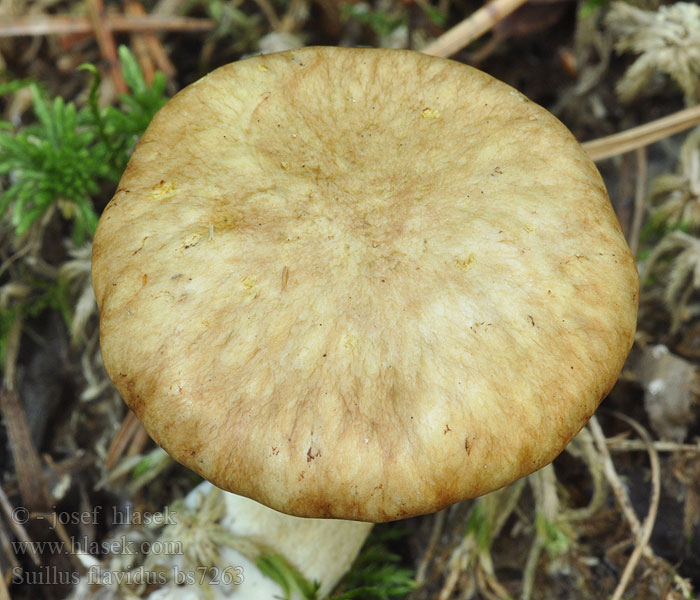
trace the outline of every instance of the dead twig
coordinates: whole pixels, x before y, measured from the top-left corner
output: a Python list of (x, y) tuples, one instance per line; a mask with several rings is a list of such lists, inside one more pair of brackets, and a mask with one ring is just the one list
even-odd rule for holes
[(700, 123), (700, 104), (650, 122), (612, 135), (582, 143), (582, 147), (594, 161), (599, 161), (643, 147), (690, 128)]
[[(139, 429), (144, 429), (135, 414), (130, 410), (124, 419), (119, 430), (109, 446), (105, 460), (105, 472), (111, 471), (120, 459), (126, 454), (130, 444), (136, 437)], [(129, 454), (130, 457), (135, 454)]]
[[(611, 451), (619, 452), (636, 451), (647, 451), (647, 446), (643, 441), (637, 440), (631, 440), (616, 438), (607, 438), (605, 443)], [(700, 443), (694, 444), (685, 444), (667, 441), (655, 441), (651, 444), (657, 452), (691, 452), (700, 453)]]
[(37, 567), (42, 565), (41, 559), (35, 547), (31, 543), (31, 539), (22, 525), (29, 519), (29, 511), (22, 506), (19, 511), (13, 507), (1, 486), (0, 487), (0, 508), (4, 514), (8, 523), (18, 540), (24, 543), (32, 561)]
[(647, 515), (637, 537), (635, 548), (627, 563), (613, 595), (611, 600), (620, 600), (645, 549), (649, 541), (657, 515), (661, 488), (659, 459), (648, 432), (635, 420), (615, 410), (614, 415), (635, 429), (637, 433), (647, 447), (650, 461), (652, 486), (650, 503)]
[[(658, 506), (658, 498), (655, 502), (653, 497), (643, 530), (629, 499), (627, 492), (616, 471), (607, 446), (609, 442), (605, 437), (596, 417), (594, 415), (590, 420), (588, 426), (592, 434), (603, 464), (606, 477), (614, 492), (625, 518), (637, 541), (635, 553), (639, 547), (639, 553), (643, 555), (653, 564), (657, 564), (660, 560), (653, 552), (648, 543), (641, 544), (642, 535), (648, 530), (650, 535), (654, 523), (650, 518), (655, 518), (656, 510)], [(690, 597), (690, 586), (679, 574), (673, 574), (674, 583), (685, 597)], [(650, 439), (641, 440), (648, 452), (650, 448), (655, 448), (655, 445)], [(654, 452), (656, 458), (651, 468), (658, 468), (658, 455)], [(661, 485), (654, 480), (654, 473), (652, 472), (653, 485)], [(613, 413), (619, 417), (620, 413)], [(651, 508), (655, 508), (652, 514)]]
[(138, 427), (133, 437), (126, 453), (126, 456), (133, 456), (142, 454), (151, 438), (139, 421), (140, 428)]
[(426, 579), (427, 568), (433, 557), (443, 531), (447, 513), (447, 508), (434, 515), (432, 530), (427, 548), (421, 560), (419, 567), (416, 572), (415, 581), (418, 587), (425, 583)]
[[(93, 26), (89, 18), (80, 16), (62, 15), (48, 17), (44, 16), (36, 17), (3, 18), (0, 24), (0, 37), (89, 34), (93, 31)], [(212, 30), (215, 26), (215, 22), (210, 19), (152, 15), (147, 16), (131, 15), (105, 15), (102, 20), (102, 24), (105, 29), (115, 32), (126, 32), (130, 33), (141, 32), (173, 31), (182, 32), (206, 32)]]
[[(607, 479), (615, 495), (624, 516), (634, 536), (639, 540), (641, 529), (641, 524), (633, 508), (626, 490), (616, 471), (615, 467), (607, 447), (605, 436), (595, 415), (590, 420), (588, 426), (594, 439), (597, 448), (603, 462), (604, 471)], [(653, 554), (647, 545), (645, 555), (649, 558), (653, 558)]]
[(47, 510), (51, 503), (47, 487), (42, 474), (42, 465), (37, 451), (33, 444), (23, 408), (18, 395), (15, 390), (15, 379), (16, 363), (20, 342), (22, 323), (18, 317), (13, 324), (7, 337), (6, 353), (2, 386), (0, 393), (0, 409), (13, 459), (22, 501), (30, 511)]
[[(536, 512), (535, 522), (540, 518), (550, 523), (555, 523), (560, 512), (560, 504), (556, 489), (557, 481), (553, 466), (550, 464), (532, 474), (528, 477), (535, 500)], [(539, 527), (535, 524), (535, 535), (523, 570), (521, 600), (530, 600), (535, 586), (535, 580), (539, 559), (545, 548), (545, 537)]]
[(92, 24), (95, 36), (97, 40), (101, 56), (107, 63), (109, 75), (115, 90), (119, 94), (127, 94), (128, 88), (121, 72), (117, 51), (117, 46), (112, 32), (105, 24), (106, 18), (103, 1), (101, 0), (88, 0), (87, 4), (89, 17)]
[[(281, 19), (278, 28), (276, 28), (278, 32), (289, 33), (294, 32), (306, 18), (308, 14), (309, 8), (307, 0), (290, 0), (287, 10)], [(331, 6), (334, 3), (326, 2), (320, 2), (320, 6), (324, 11), (329, 7), (334, 10), (337, 10), (337, 5)]]
[(493, 0), (464, 20), (449, 30), (422, 49), (423, 53), (434, 56), (447, 57), (454, 54), (488, 31), (528, 0)]
[[(15, 554), (7, 531), (2, 521), (0, 521), (0, 547), (9, 565), (12, 570), (21, 566), (20, 565)], [(4, 584), (4, 573), (0, 570), (0, 579), (2, 579)], [(0, 594), (0, 599), (2, 598), (2, 594)]]
[[(147, 36), (157, 40), (154, 33), (150, 32), (135, 32), (131, 34), (131, 47), (135, 57), (138, 62), (146, 82), (149, 86), (152, 84), (155, 73), (155, 65), (146, 41)], [(126, 0), (124, 7), (127, 14), (144, 14), (145, 10), (138, 0)]]
[(474, 550), (472, 541), (465, 540), (452, 554), (449, 561), (449, 572), (439, 593), (438, 600), (447, 600), (451, 597), (453, 592), (457, 587), (460, 576), (469, 566), (470, 557)]
[[(490, 573), (484, 569), (481, 565), (476, 565), (475, 572), (479, 592), (488, 600), (508, 600), (513, 597), (504, 586)], [(461, 598), (472, 598), (471, 590), (468, 590), (468, 594), (464, 594)]]
[[(165, 75), (167, 80), (171, 79), (176, 75), (176, 70), (169, 58), (158, 36), (152, 31), (145, 31), (141, 32), (133, 32), (133, 35), (142, 35), (144, 44), (148, 53), (155, 63), (156, 67)], [(140, 0), (129, 0), (126, 5), (127, 13), (135, 16), (146, 17), (147, 15), (145, 8)]]
[(265, 16), (273, 30), (278, 30), (281, 24), (280, 20), (275, 11), (271, 3), (267, 0), (254, 0), (255, 4), (257, 5), (260, 10)]
[(16, 393), (4, 388), (0, 394), (0, 407), (15, 465), (18, 483), (22, 499), (25, 505), (33, 510), (47, 510), (51, 503), (49, 494), (42, 475), (42, 465), (38, 454), (33, 444), (22, 406)]
[(11, 600), (8, 589), (7, 590), (7, 585), (5, 581), (4, 576), (0, 578), (0, 600)]
[(603, 506), (607, 497), (607, 490), (602, 465), (595, 447), (594, 442), (589, 430), (584, 428), (566, 448), (567, 452), (585, 463), (592, 479), (593, 489), (588, 505), (578, 508), (561, 508), (560, 515), (563, 521), (568, 522), (588, 520)]

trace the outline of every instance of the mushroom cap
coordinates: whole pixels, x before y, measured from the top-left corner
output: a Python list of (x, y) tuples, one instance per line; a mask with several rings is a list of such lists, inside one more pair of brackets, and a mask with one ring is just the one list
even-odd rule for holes
[(634, 339), (638, 291), (637, 270), (597, 170), (568, 130), (552, 115), (510, 87), (469, 66), (408, 51), (367, 49), (308, 48), (248, 59), (220, 68), (180, 92), (157, 114), (138, 145), (115, 194), (102, 216), (94, 239), (92, 279), (101, 315), (101, 343), (106, 371), (152, 437), (176, 459), (220, 487), (293, 515), (382, 522), (435, 511), (458, 501), (490, 492), (551, 462), (584, 425), (616, 381)]

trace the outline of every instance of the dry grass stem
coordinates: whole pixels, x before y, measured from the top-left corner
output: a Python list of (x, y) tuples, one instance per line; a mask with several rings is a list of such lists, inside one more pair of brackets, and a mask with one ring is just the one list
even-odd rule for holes
[(534, 587), (537, 568), (539, 559), (544, 548), (544, 541), (537, 535), (530, 548), (525, 565), (523, 569), (521, 600), (530, 600)]
[(101, 490), (115, 483), (116, 481), (130, 473), (143, 458), (142, 456), (131, 456), (122, 459), (95, 484), (95, 490)]
[(485, 597), (503, 599), (511, 597), (496, 576), (491, 554), (491, 546), (512, 514), (516, 511), (518, 503), (527, 482), (532, 482), (531, 476), (517, 481), (507, 486), (476, 499), (472, 505), (470, 514), (477, 510), (482, 512), (482, 517), (488, 524), (488, 540), (478, 539), (478, 535), (473, 532), (467, 532), (457, 546), (453, 548), (442, 570), (446, 576), (437, 600), (447, 600), (452, 597), (456, 590), (462, 589), (464, 598), (473, 598), (472, 586), (466, 586), (463, 582), (465, 575), (471, 575), (480, 595)]
[[(554, 523), (559, 513), (559, 501), (556, 490), (556, 477), (553, 466), (550, 464), (530, 475), (528, 479), (530, 483), (535, 500), (537, 516), (543, 518), (548, 522)], [(545, 547), (545, 541), (544, 537), (536, 525), (534, 538), (531, 545), (523, 571), (521, 600), (530, 600), (535, 586), (535, 580), (539, 559)]]
[(88, 13), (100, 51), (101, 57), (106, 60), (110, 78), (113, 84), (115, 91), (119, 94), (125, 94), (129, 91), (121, 71), (120, 64), (117, 53), (117, 47), (112, 30), (106, 27), (106, 18), (104, 4), (101, 0), (87, 0)]
[(439, 593), (438, 600), (448, 600), (457, 586), (459, 580), (460, 574), (468, 568), (469, 564), (469, 556), (471, 551), (471, 547), (467, 548), (462, 544), (452, 554), (449, 561), (449, 572)]
[(22, 322), (20, 318), (16, 318), (10, 328), (7, 334), (6, 343), (5, 360), (3, 365), (2, 393), (10, 393), (15, 391), (15, 379), (17, 359), (19, 352), (21, 332), (22, 332)]
[(685, 130), (690, 128), (700, 123), (700, 104), (633, 128), (612, 135), (582, 143), (582, 147), (594, 161), (599, 161), (643, 147)]
[(646, 517), (637, 536), (635, 548), (626, 565), (622, 575), (611, 600), (620, 600), (634, 572), (635, 568), (646, 548), (650, 538), (657, 515), (661, 487), (659, 458), (648, 433), (636, 420), (616, 411), (612, 413), (618, 418), (633, 427), (646, 446), (650, 461), (652, 486), (649, 509)]
[[(512, 596), (507, 590), (494, 576), (483, 569), (480, 564), (475, 569), (479, 592), (487, 600), (512, 600)], [(474, 596), (469, 589), (461, 596), (460, 600), (471, 600)]]
[[(635, 537), (639, 538), (641, 530), (641, 524), (633, 508), (626, 490), (616, 471), (610, 454), (607, 447), (605, 436), (595, 415), (590, 420), (588, 425), (603, 463), (604, 471), (609, 484), (611, 486), (625, 518)], [(647, 556), (652, 557), (650, 549)]]
[[(134, 38), (134, 42), (145, 45), (145, 50), (152, 60), (156, 68), (164, 73), (167, 79), (171, 79), (176, 74), (176, 70), (169, 58), (158, 36), (152, 31), (144, 32), (133, 32)], [(147, 13), (142, 3), (138, 0), (131, 0), (126, 3), (126, 9), (128, 14), (137, 16), (146, 17)], [(153, 75), (146, 79), (150, 83), (152, 80)], [(143, 41), (136, 42), (140, 39)]]
[(122, 425), (110, 444), (105, 461), (105, 471), (111, 471), (117, 463), (126, 453), (127, 449), (139, 430), (143, 428), (133, 411), (129, 411), (123, 421)]
[(424, 584), (426, 580), (426, 573), (429, 565), (433, 558), (443, 530), (447, 514), (447, 508), (435, 514), (433, 518), (433, 524), (428, 545), (417, 570), (414, 579), (417, 585), (420, 586)]
[[(646, 443), (640, 440), (632, 440), (616, 438), (608, 438), (605, 443), (611, 451), (617, 452), (640, 451), (648, 451)], [(700, 442), (696, 444), (685, 444), (667, 441), (655, 441), (651, 444), (657, 452), (691, 452), (700, 453)]]
[(36, 549), (31, 543), (31, 539), (22, 525), (13, 513), (14, 509), (1, 486), (0, 487), (0, 508), (4, 514), (7, 521), (18, 540), (24, 543), (27, 548), (29, 557), (36, 566), (41, 566), (42, 562), (40, 557)]
[[(155, 65), (146, 42), (146, 36), (154, 37), (152, 32), (143, 33), (139, 32), (131, 34), (131, 48), (144, 76), (145, 81), (151, 86), (155, 73)], [(143, 8), (138, 0), (126, 0), (124, 7), (127, 14), (140, 14)]]
[(263, 14), (264, 14), (270, 25), (274, 30), (278, 30), (281, 24), (280, 20), (271, 4), (268, 0), (254, 0), (255, 3)]
[(138, 421), (139, 426), (133, 436), (126, 453), (126, 456), (131, 456), (140, 455), (145, 449), (151, 438), (141, 424)]
[[(661, 491), (656, 489), (660, 484), (660, 472), (657, 455), (654, 446), (645, 430), (646, 437), (640, 434), (642, 441), (650, 456), (652, 471), (652, 494), (649, 510), (643, 526), (639, 521), (629, 499), (627, 492), (616, 471), (607, 446), (607, 441), (595, 415), (589, 421), (588, 427), (592, 434), (597, 448), (601, 458), (607, 479), (612, 488), (624, 516), (637, 541), (635, 551), (649, 560), (654, 564), (658, 563), (658, 559), (647, 542), (641, 543), (653, 528), (658, 506), (658, 499), (655, 495)], [(690, 587), (681, 576), (674, 574), (673, 579), (675, 585), (685, 597), (691, 597)], [(616, 411), (615, 416), (631, 424), (631, 420)], [(634, 552), (628, 564), (634, 556)], [(636, 561), (631, 568), (635, 567)]]
[(7, 337), (7, 341), (2, 388), (0, 392), (0, 413), (5, 426), (6, 433), (15, 466), (18, 483), (23, 503), (32, 510), (47, 510), (50, 505), (50, 497), (42, 473), (42, 466), (40, 458), (34, 446), (21, 402), (15, 388), (15, 378), (17, 358), (19, 351), (22, 322), (21, 318), (17, 317), (11, 327)]
[(14, 462), (20, 492), (24, 505), (33, 510), (46, 511), (51, 503), (47, 487), (43, 477), (41, 459), (31, 439), (31, 435), (19, 397), (16, 392), (4, 389), (0, 393), (0, 411), (5, 425), (8, 440)]
[(286, 12), (282, 18), (277, 31), (280, 32), (290, 33), (296, 31), (308, 16), (309, 8), (307, 0), (291, 0), (289, 4)]
[(26, 255), (30, 253), (35, 249), (34, 245), (30, 243), (26, 243), (18, 250), (13, 254), (6, 259), (0, 266), (0, 277), (18, 260), (22, 258)]
[[(11, 569), (19, 567), (20, 565), (13, 550), (10, 538), (3, 522), (0, 519), (0, 548), (1, 548), (5, 558)], [(0, 579), (4, 581), (4, 577), (2, 577), (2, 571), (0, 571)]]
[(591, 499), (587, 506), (576, 508), (563, 508), (559, 514), (563, 521), (581, 521), (591, 518), (603, 505), (607, 496), (607, 489), (605, 485), (605, 478), (599, 456), (595, 448), (594, 441), (588, 429), (584, 428), (565, 449), (568, 453), (584, 462), (592, 478), (593, 488)]
[[(0, 37), (90, 34), (93, 30), (93, 26), (89, 18), (80, 16), (60, 15), (59, 16), (23, 17), (13, 18), (5, 16), (0, 24)], [(215, 26), (214, 20), (209, 19), (168, 16), (109, 15), (103, 17), (102, 23), (103, 27), (115, 32), (154, 32), (161, 31), (204, 32), (212, 30)]]
[(448, 57), (459, 51), (488, 31), (528, 0), (493, 0), (460, 23), (446, 32), (421, 50), (425, 54), (442, 57)]

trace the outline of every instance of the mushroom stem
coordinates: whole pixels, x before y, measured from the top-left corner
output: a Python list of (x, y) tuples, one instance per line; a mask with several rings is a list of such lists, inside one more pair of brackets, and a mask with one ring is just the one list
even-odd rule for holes
[[(373, 524), (361, 522), (293, 517), (276, 511), (247, 498), (220, 490), (208, 482), (204, 482), (191, 491), (180, 506), (174, 505), (169, 515), (169, 523), (160, 536), (160, 545), (155, 544), (144, 565), (148, 572), (165, 572), (168, 576), (168, 584), (149, 595), (149, 600), (208, 598), (212, 599), (229, 598), (233, 592), (237, 600), (258, 600), (262, 598), (287, 598), (291, 600), (305, 600), (304, 585), (317, 586), (315, 598), (325, 598), (349, 569), (371, 529)], [(178, 541), (182, 542), (182, 552), (166, 553), (156, 551)]]

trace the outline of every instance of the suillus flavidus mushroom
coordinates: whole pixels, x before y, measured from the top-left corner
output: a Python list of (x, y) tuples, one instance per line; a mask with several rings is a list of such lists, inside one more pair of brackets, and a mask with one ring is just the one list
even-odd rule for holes
[(309, 48), (247, 59), (218, 69), (179, 93), (158, 113), (136, 149), (116, 193), (102, 215), (94, 241), (92, 278), (101, 314), (101, 341), (105, 366), (116, 387), (156, 441), (176, 459), (220, 487), (292, 515), (382, 522), (435, 511), (458, 501), (492, 491), (551, 462), (586, 422), (616, 380), (633, 341), (638, 291), (637, 272), (598, 172), (569, 131), (553, 116), (510, 87), (469, 66), (408, 51), (331, 48)]

